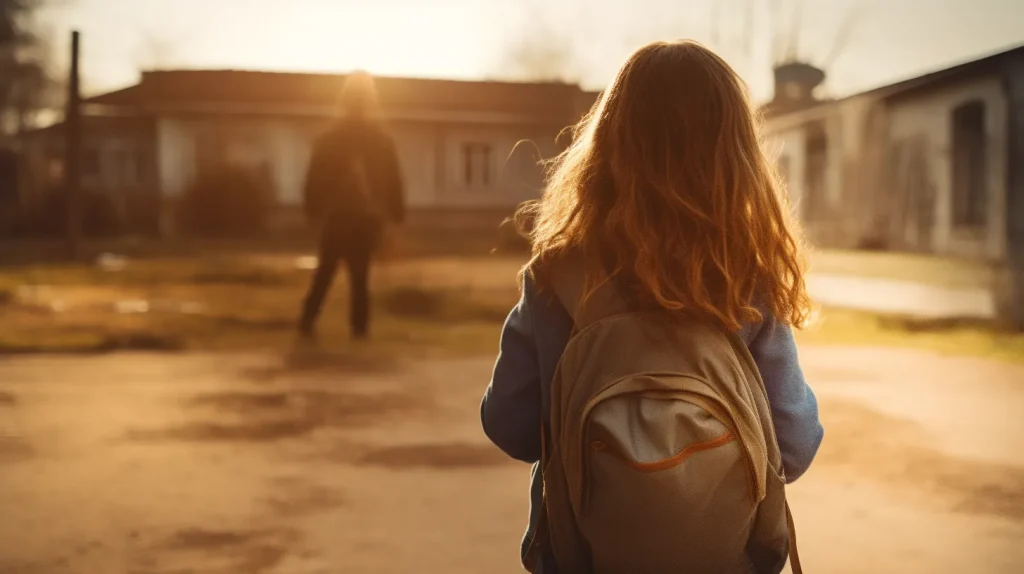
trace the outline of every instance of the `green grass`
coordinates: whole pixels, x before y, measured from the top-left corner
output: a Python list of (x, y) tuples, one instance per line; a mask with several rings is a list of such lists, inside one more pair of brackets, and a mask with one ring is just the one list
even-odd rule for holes
[(1013, 333), (986, 322), (968, 320), (933, 321), (836, 309), (824, 309), (816, 323), (796, 333), (798, 344), (816, 344), (895, 347), (921, 349), (956, 356), (974, 356), (1024, 364), (1024, 333)]
[[(295, 343), (295, 320), (311, 272), (296, 268), (293, 255), (219, 255), (194, 258), (172, 257), (131, 261), (122, 271), (104, 271), (95, 266), (50, 264), (0, 268), (0, 353), (109, 351), (118, 349), (179, 350), (285, 350)], [(379, 266), (374, 275), (373, 341), (358, 346), (367, 353), (412, 356), (495, 354), (502, 322), (518, 296), (514, 277), (522, 257), (451, 257), (395, 261)], [(987, 324), (975, 322), (925, 322), (826, 308), (819, 323), (797, 334), (799, 343), (892, 346), (928, 349), (948, 354), (973, 355), (1024, 363), (1024, 334), (1007, 333)], [(347, 332), (347, 295), (344, 280), (340, 277), (321, 317), (319, 346), (339, 351), (353, 347)], [(113, 311), (113, 302), (126, 299), (187, 303), (199, 306), (188, 314), (156, 307), (146, 314), (120, 314)], [(39, 305), (24, 299), (26, 287), (42, 288)], [(47, 305), (62, 300), (67, 310), (55, 313)]]
[(944, 287), (957, 288), (992, 287), (998, 268), (990, 263), (906, 253), (832, 250), (815, 250), (810, 253), (811, 272), (816, 273), (890, 279), (926, 283)]
[[(283, 348), (294, 343), (296, 319), (311, 273), (296, 267), (292, 256), (234, 257), (213, 256), (194, 259), (173, 258), (132, 261), (121, 271), (105, 271), (93, 265), (66, 265), (54, 264), (12, 267), (0, 270), (0, 318), (5, 326), (0, 335), (0, 353), (87, 352), (123, 349), (170, 350), (213, 350)], [(467, 269), (457, 261), (411, 262), (385, 266), (375, 273), (374, 346), (408, 353), (475, 353), (496, 351), (499, 326), (517, 297), (513, 262), (507, 280), (494, 278), (481, 286), (475, 272), (506, 268), (499, 260), (485, 259)], [(340, 276), (321, 316), (319, 345), (328, 348), (348, 346), (347, 287)], [(151, 301), (150, 312), (139, 314), (116, 313), (117, 301)], [(172, 308), (187, 303), (187, 312)], [(66, 310), (53, 311), (54, 304)]]

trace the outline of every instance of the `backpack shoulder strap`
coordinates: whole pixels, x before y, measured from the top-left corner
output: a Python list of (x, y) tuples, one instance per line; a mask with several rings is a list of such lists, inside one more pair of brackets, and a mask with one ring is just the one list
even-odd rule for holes
[(577, 331), (604, 318), (629, 311), (629, 307), (619, 293), (611, 278), (603, 273), (597, 276), (588, 276), (586, 261), (582, 254), (574, 252), (565, 256), (553, 263), (549, 271), (549, 279), (558, 299), (572, 317)]
[(804, 574), (797, 547), (796, 534), (793, 517), (788, 502), (786, 502), (785, 510), (787, 526), (789, 537), (789, 560), (793, 574)]

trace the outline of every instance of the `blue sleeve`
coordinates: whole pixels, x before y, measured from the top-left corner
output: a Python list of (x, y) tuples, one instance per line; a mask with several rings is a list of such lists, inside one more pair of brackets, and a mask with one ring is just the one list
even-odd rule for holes
[(824, 431), (820, 422), (816, 397), (805, 379), (799, 363), (797, 349), (791, 328), (768, 316), (754, 335), (749, 347), (763, 379), (771, 409), (773, 422), (782, 456), (784, 471), (787, 482), (793, 482), (806, 472), (815, 456), (822, 440)]
[(481, 405), (481, 419), (484, 432), (493, 443), (510, 456), (518, 460), (530, 463), (539, 461), (541, 446), (540, 430), (542, 410), (542, 396), (539, 363), (530, 310), (530, 285), (528, 280), (524, 285), (521, 299), (508, 315), (501, 334), (498, 357), (493, 372), (491, 381), (486, 390)]

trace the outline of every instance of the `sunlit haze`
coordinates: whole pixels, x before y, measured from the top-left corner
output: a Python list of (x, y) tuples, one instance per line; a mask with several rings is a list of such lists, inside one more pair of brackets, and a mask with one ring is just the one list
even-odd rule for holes
[[(770, 0), (638, 0), (633, 3), (593, 0), (486, 2), (479, 0), (294, 0), (287, 2), (267, 0), (62, 0), (44, 16), (62, 51), (71, 27), (83, 31), (86, 85), (91, 92), (133, 83), (140, 68), (234, 68), (287, 70), (342, 71), (360, 67), (379, 74), (476, 79), (500, 76), (508, 46), (545, 28), (568, 39), (574, 50), (574, 75), (591, 88), (606, 83), (629, 50), (648, 40), (687, 36), (718, 46), (749, 81), (757, 98), (770, 96), (771, 22), (766, 16)], [(1024, 2), (1012, 0), (825, 0), (804, 3), (799, 51), (812, 59), (824, 59), (844, 26), (840, 22), (852, 14), (856, 19), (848, 42), (830, 67), (829, 91), (838, 94), (854, 92), (1024, 43)], [(775, 0), (783, 17), (776, 19), (774, 29), (791, 25), (794, 0)], [(749, 25), (740, 14), (744, 7), (755, 6), (755, 17)]]

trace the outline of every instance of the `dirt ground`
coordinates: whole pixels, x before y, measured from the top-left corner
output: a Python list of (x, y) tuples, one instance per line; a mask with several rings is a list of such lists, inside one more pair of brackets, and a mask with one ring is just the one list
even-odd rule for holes
[[(504, 573), (518, 572), (518, 544), (526, 514), (528, 468), (492, 449), (478, 427), (478, 399), (489, 377), (492, 357), (399, 364), (377, 363), (350, 358), (320, 359), (301, 353), (288, 355), (113, 355), (89, 358), (23, 358), (0, 361), (0, 574), (130, 574)], [(812, 471), (789, 489), (806, 571), (813, 573), (1019, 573), (1024, 566), (1024, 367), (903, 350), (804, 346), (801, 359), (822, 403), (827, 440)]]

